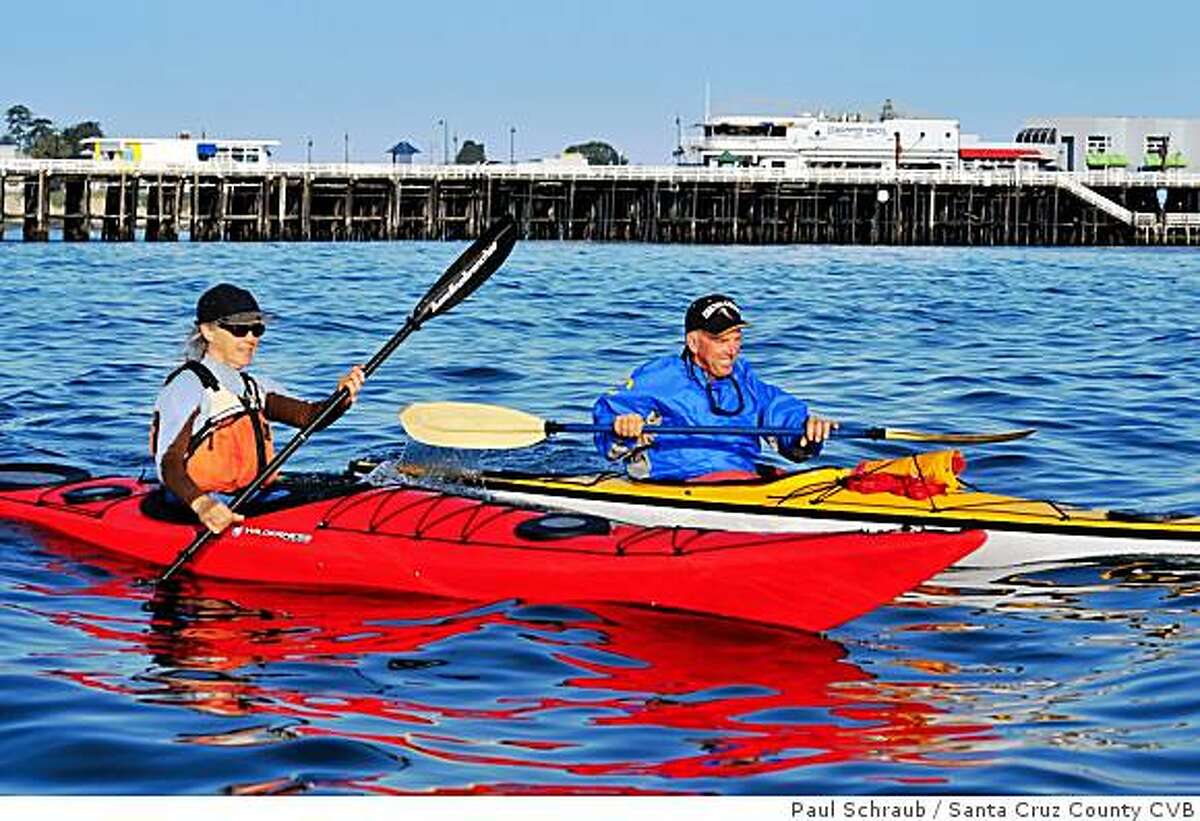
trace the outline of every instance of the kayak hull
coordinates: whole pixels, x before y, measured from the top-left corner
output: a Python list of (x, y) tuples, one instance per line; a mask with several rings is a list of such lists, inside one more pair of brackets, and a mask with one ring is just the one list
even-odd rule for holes
[(777, 533), (816, 533), (844, 530), (894, 532), (904, 529), (981, 529), (988, 532), (987, 543), (958, 562), (957, 566), (985, 568), (1082, 560), (1118, 556), (1165, 556), (1200, 557), (1200, 518), (1189, 516), (1163, 521), (1045, 501), (1023, 499), (967, 490), (917, 500), (886, 494), (860, 494), (837, 485), (849, 471), (824, 468), (771, 481), (722, 483), (710, 485), (639, 482), (616, 476), (528, 476), (517, 474), (486, 474), (478, 479), (490, 495), (499, 501), (578, 511), (646, 526), (673, 524), (686, 527)]
[[(828, 630), (893, 599), (978, 548), (985, 538), (980, 532), (908, 533), (747, 533), (587, 521), (590, 530), (561, 534), (537, 529), (547, 521), (546, 513), (426, 490), (360, 487), (337, 496), (256, 513), (209, 543), (187, 568), (200, 576), (330, 590), (370, 589), (485, 601), (512, 599), (559, 603), (617, 602), (701, 612), (816, 631)], [(0, 518), (28, 523), (162, 568), (196, 536), (196, 526), (147, 516), (144, 504), (157, 487), (131, 478), (105, 478), (0, 493)]]

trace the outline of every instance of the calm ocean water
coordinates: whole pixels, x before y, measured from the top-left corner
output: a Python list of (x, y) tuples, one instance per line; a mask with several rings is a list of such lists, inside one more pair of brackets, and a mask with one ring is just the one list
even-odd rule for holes
[[(501, 601), (479, 605), (429, 600), (308, 595), (209, 583), (162, 601), (131, 585), (139, 569), (78, 545), (0, 523), (0, 794), (555, 793), (1200, 793), (1200, 565), (1116, 561), (1010, 575), (983, 589), (950, 571), (892, 604), (821, 637), (700, 617)], [(935, 429), (1039, 428), (1033, 439), (970, 450), (966, 478), (991, 490), (1121, 507), (1200, 510), (1200, 387), (1194, 312), (1200, 297), (1200, 256), (1188, 251), (1016, 249), (739, 248), (524, 243), (472, 300), (413, 335), (367, 385), (355, 410), (299, 451), (293, 468), (338, 468), (360, 455), (445, 458), (406, 443), (395, 413), (411, 400), (456, 399), (506, 404), (563, 421), (584, 419), (593, 398), (648, 356), (676, 348), (684, 305), (696, 294), (720, 289), (738, 297), (752, 321), (745, 352), (761, 373), (840, 419)], [(67, 461), (99, 472), (147, 470), (146, 427), (155, 389), (177, 358), (197, 294), (221, 278), (251, 286), (274, 318), (256, 367), (308, 397), (324, 396), (347, 365), (370, 357), (462, 246), (449, 244), (245, 245), (30, 245), (0, 244), (0, 461)], [(471, 464), (565, 471), (598, 467), (587, 441), (563, 439), (522, 452), (484, 455)], [(835, 441), (822, 459), (845, 464), (899, 449)]]

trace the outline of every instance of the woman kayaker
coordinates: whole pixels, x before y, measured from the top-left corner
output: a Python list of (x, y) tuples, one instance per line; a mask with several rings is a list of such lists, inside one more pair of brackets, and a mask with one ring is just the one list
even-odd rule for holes
[(593, 409), (594, 421), (611, 429), (594, 437), (598, 450), (606, 459), (623, 462), (628, 474), (635, 478), (678, 480), (714, 480), (753, 477), (760, 450), (760, 438), (752, 435), (653, 435), (654, 425), (690, 426), (787, 427), (804, 431), (800, 436), (780, 437), (774, 444), (785, 457), (799, 461), (816, 454), (837, 423), (808, 413), (807, 403), (758, 378), (746, 361), (739, 359), (745, 322), (737, 303), (723, 294), (711, 294), (693, 301), (685, 313), (685, 345), (680, 354), (660, 357), (637, 368), (623, 385), (597, 399)]
[[(251, 364), (266, 329), (265, 317), (251, 292), (224, 282), (207, 290), (198, 300), (194, 327), (187, 343), (184, 363), (167, 377), (157, 397), (151, 431), (151, 450), (156, 460), (159, 478), (166, 490), (194, 512), (202, 524), (216, 534), (244, 518), (227, 507), (231, 496), (250, 484), (274, 456), (269, 421), (277, 421), (299, 428), (313, 421), (322, 404), (289, 397), (273, 379), (251, 376), (245, 369)], [(349, 391), (349, 398), (329, 422), (333, 421), (353, 403), (365, 378), (361, 367), (356, 365), (336, 383)]]

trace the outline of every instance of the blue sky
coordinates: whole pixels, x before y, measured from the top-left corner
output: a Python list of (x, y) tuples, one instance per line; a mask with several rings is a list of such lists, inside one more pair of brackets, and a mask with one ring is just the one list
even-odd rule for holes
[(702, 118), (707, 82), (713, 113), (789, 113), (805, 110), (856, 110), (874, 114), (889, 96), (903, 113), (958, 117), (965, 132), (1007, 140), (1027, 117), (1043, 114), (1110, 114), (1200, 117), (1200, 63), (1194, 55), (1200, 3), (1172, 0), (1148, 3), (913, 0), (909, 2), (702, 2), (599, 0), (592, 2), (388, 2), (369, 0), (265, 2), (228, 0), (60, 2), (6, 3), (0, 14), (0, 107), (21, 103), (61, 124), (97, 118), (109, 135), (166, 136), (183, 129), (212, 136), (278, 138), (280, 159), (302, 160), (311, 137), (314, 160), (341, 160), (348, 132), (352, 160), (384, 160), (383, 151), (400, 138), (441, 156), (443, 118), (451, 136), (485, 142), (489, 158), (508, 159), (511, 128), (518, 158), (552, 155), (573, 142), (605, 138), (637, 163), (667, 162), (675, 143), (677, 114), (686, 126)]

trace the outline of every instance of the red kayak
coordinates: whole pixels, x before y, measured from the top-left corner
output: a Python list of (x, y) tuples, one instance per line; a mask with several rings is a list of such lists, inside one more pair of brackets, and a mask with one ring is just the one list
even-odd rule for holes
[[(884, 604), (977, 549), (986, 537), (981, 531), (790, 534), (769, 534), (626, 525), (585, 514), (547, 513), (424, 489), (366, 486), (346, 477), (302, 477), (282, 481), (275, 492), (280, 498), (246, 509), (247, 520), (211, 542), (187, 567), (199, 576), (333, 590), (363, 589), (418, 593), (482, 602), (513, 598), (546, 603), (621, 602), (708, 613), (817, 631), (829, 629)], [(0, 508), (0, 518), (30, 524), (161, 567), (169, 564), (197, 533), (197, 527), (163, 504), (156, 484), (126, 477), (87, 478), (75, 469), (44, 465), (0, 465)]]

